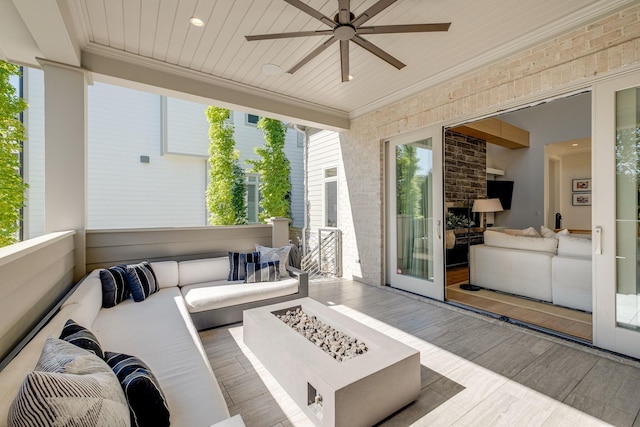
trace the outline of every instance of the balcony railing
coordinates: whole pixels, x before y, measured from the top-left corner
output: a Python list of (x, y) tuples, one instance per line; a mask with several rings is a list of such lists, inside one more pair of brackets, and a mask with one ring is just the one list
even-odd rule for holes
[(301, 264), (302, 270), (308, 272), (310, 279), (321, 277), (342, 277), (342, 237), (341, 230), (334, 228), (320, 228), (318, 231), (317, 246), (303, 257)]

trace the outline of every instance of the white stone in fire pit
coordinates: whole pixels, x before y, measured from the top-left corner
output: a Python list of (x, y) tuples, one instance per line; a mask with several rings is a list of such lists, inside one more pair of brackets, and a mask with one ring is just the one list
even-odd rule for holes
[[(310, 298), (295, 300), (244, 311), (244, 342), (292, 398), (316, 425), (327, 426), (370, 426), (390, 415), (415, 400), (420, 392), (420, 364), (418, 351), (364, 325)], [(368, 348), (367, 352), (351, 359), (339, 362), (280, 320), (272, 313), (300, 306), (305, 313), (315, 316), (323, 322), (342, 332), (365, 342)]]

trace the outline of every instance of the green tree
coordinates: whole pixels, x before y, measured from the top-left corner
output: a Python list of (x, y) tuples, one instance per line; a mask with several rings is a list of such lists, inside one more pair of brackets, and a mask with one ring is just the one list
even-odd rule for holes
[(254, 150), (259, 156), (260, 160), (246, 160), (253, 166), (252, 172), (259, 174), (260, 178), (259, 188), (261, 196), (260, 203), (261, 211), (259, 215), (260, 222), (271, 217), (286, 217), (290, 219), (290, 193), (291, 185), (289, 180), (290, 172), (290, 163), (284, 152), (286, 127), (281, 121), (262, 117), (256, 126), (264, 132), (265, 143), (262, 147), (258, 147)]
[(25, 140), (26, 133), (23, 125), (19, 118), (19, 114), (28, 106), (22, 97), (16, 96), (16, 90), (10, 82), (10, 77), (20, 75), (20, 67), (0, 60), (0, 247), (15, 243), (20, 219), (21, 210), (25, 202), (25, 191), (27, 186), (20, 175), (20, 165), (19, 154), (22, 148), (20, 142)]
[(209, 178), (209, 183), (206, 193), (207, 206), (210, 212), (209, 223), (213, 225), (230, 225), (246, 223), (246, 215), (247, 211), (245, 199), (246, 191), (244, 172), (238, 163), (239, 153), (235, 150), (234, 131), (233, 125), (227, 122), (230, 116), (230, 110), (217, 107), (209, 106), (205, 112), (209, 125), (209, 163), (210, 167)]

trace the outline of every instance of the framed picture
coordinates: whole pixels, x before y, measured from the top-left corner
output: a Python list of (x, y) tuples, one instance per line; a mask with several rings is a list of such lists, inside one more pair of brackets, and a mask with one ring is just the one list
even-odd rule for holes
[(572, 193), (572, 205), (575, 206), (591, 206), (591, 193)]
[(591, 179), (589, 178), (585, 178), (581, 179), (573, 179), (572, 182), (572, 192), (590, 192), (591, 190)]

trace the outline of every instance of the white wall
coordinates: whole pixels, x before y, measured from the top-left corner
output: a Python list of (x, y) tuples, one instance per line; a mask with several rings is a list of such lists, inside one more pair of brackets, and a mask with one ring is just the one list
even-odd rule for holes
[(29, 185), (26, 195), (26, 206), (24, 220), (24, 240), (44, 235), (44, 201), (44, 97), (44, 74), (42, 70), (24, 67), (24, 96), (28, 103), (28, 107), (24, 113), (24, 124), (27, 131), (27, 139), (24, 144), (24, 172), (25, 180)]
[(586, 93), (496, 116), (500, 119), (530, 132), (530, 148), (512, 149), (514, 150), (487, 143), (487, 166), (505, 170), (505, 175), (499, 179), (514, 181), (514, 186), (511, 210), (497, 213), (495, 224), (512, 228), (540, 227), (544, 221), (544, 145), (556, 142), (591, 137), (591, 93)]
[(562, 219), (562, 228), (581, 229), (591, 229), (591, 206), (572, 206), (572, 180), (582, 178), (591, 178), (591, 151), (576, 153), (568, 153), (562, 156), (561, 165), (561, 198), (560, 202)]

